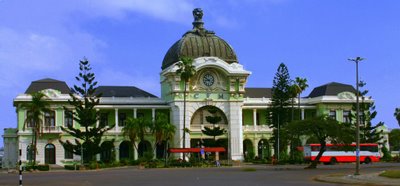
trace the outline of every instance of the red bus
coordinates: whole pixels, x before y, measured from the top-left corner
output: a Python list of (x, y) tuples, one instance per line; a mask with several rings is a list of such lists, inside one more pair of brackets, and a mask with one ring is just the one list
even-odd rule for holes
[[(351, 150), (348, 149), (344, 150), (338, 147), (342, 145), (326, 144), (326, 150), (321, 157), (319, 161), (325, 164), (335, 164), (339, 162), (356, 162), (356, 144), (351, 144)], [(378, 149), (378, 144), (369, 143), (360, 144), (360, 150), (359, 154), (360, 158), (360, 162), (363, 163), (368, 164), (372, 162), (377, 162), (381, 159)], [(319, 152), (320, 148), (320, 144), (311, 144), (303, 146), (304, 152), (304, 159), (307, 161), (314, 161)]]

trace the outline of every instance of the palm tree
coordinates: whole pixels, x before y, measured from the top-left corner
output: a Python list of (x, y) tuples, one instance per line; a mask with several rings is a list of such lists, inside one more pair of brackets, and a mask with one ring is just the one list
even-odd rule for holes
[[(25, 129), (26, 125), (31, 125), (28, 127), (32, 127), (32, 140), (31, 144), (30, 152), (28, 152), (33, 154), (33, 165), (37, 164), (36, 163), (37, 145), (37, 140), (40, 136), (42, 133), (42, 122), (43, 124), (42, 116), (44, 112), (46, 112), (50, 111), (48, 107), (49, 107), (49, 103), (47, 99), (47, 96), (41, 92), (31, 93), (32, 98), (32, 102), (22, 104), (21, 107), (26, 109), (27, 111), (27, 116), (24, 123), (23, 129)], [(33, 151), (32, 153), (31, 151), (32, 149)]]
[(394, 115), (396, 119), (398, 121), (399, 127), (400, 125), (400, 108), (396, 108), (395, 111)]
[[(183, 117), (183, 147), (184, 149), (186, 145), (185, 143), (186, 131), (185, 133), (186, 125), (186, 99), (187, 89), (188, 83), (193, 76), (194, 76), (196, 72), (195, 67), (191, 64), (193, 63), (193, 59), (188, 57), (181, 57), (180, 59), (181, 61), (176, 65), (178, 65), (178, 69), (176, 72), (184, 82), (184, 105), (183, 110), (184, 108)], [(185, 162), (185, 156), (184, 154), (183, 159)]]
[(152, 131), (155, 136), (155, 141), (156, 145), (154, 146), (156, 149), (157, 144), (161, 144), (164, 140), (166, 143), (164, 147), (164, 150), (165, 166), (167, 165), (167, 152), (166, 154), (169, 144), (169, 140), (174, 137), (176, 129), (176, 128), (173, 124), (169, 123), (168, 119), (166, 115), (162, 113), (161, 113), (156, 116), (156, 118), (154, 124), (152, 128)]
[(296, 77), (295, 80), (296, 90), (298, 97), (298, 105), (299, 115), (299, 119), (301, 119), (300, 104), (300, 98), (301, 94), (309, 85), (307, 83), (307, 79), (305, 78)]
[(136, 143), (137, 140), (142, 141), (144, 140), (144, 137), (146, 133), (146, 131), (150, 126), (150, 122), (149, 122), (143, 118), (136, 118), (128, 117), (126, 121), (126, 123), (122, 130), (122, 134), (130, 139), (130, 141), (134, 149), (138, 150)]

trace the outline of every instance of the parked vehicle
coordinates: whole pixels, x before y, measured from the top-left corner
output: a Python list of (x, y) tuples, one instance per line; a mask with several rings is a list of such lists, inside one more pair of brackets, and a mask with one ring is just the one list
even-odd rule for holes
[[(350, 147), (345, 148), (343, 145), (327, 144), (326, 146), (326, 150), (321, 157), (319, 161), (325, 164), (335, 164), (339, 162), (356, 162), (356, 144), (351, 144)], [(360, 158), (360, 162), (363, 163), (368, 164), (372, 162), (379, 162), (380, 158), (381, 158), (380, 154), (378, 150), (378, 144), (370, 143), (366, 143), (364, 144), (360, 144), (360, 150), (359, 154)], [(305, 161), (314, 161), (320, 150), (320, 144), (308, 144), (303, 147), (304, 151), (304, 157)]]

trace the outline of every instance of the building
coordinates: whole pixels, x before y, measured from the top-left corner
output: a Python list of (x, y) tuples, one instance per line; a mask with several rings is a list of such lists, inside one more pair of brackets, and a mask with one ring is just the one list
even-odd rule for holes
[[(272, 94), (270, 88), (251, 88), (246, 86), (247, 78), (252, 74), (240, 64), (233, 49), (226, 41), (219, 37), (215, 33), (204, 28), (202, 18), (202, 11), (196, 8), (193, 12), (194, 16), (193, 29), (185, 33), (182, 38), (173, 44), (167, 52), (162, 63), (160, 76), (161, 90), (161, 99), (145, 91), (133, 86), (100, 86), (97, 91), (104, 93), (97, 108), (101, 113), (98, 125), (115, 125), (115, 127), (105, 134), (102, 145), (112, 145), (116, 160), (127, 159), (134, 150), (133, 155), (136, 159), (149, 149), (155, 149), (155, 157), (163, 157), (163, 144), (155, 147), (154, 140), (151, 136), (147, 136), (145, 141), (138, 143), (138, 150), (131, 149), (129, 140), (120, 133), (128, 117), (142, 117), (149, 120), (154, 120), (157, 113), (166, 113), (177, 129), (175, 137), (171, 141), (173, 147), (183, 147), (183, 140), (185, 140), (186, 147), (198, 147), (200, 142), (212, 138), (204, 135), (201, 131), (204, 127), (213, 125), (204, 119), (211, 114), (207, 111), (210, 107), (217, 110), (215, 114), (223, 119), (217, 125), (228, 130), (225, 135), (217, 137), (228, 151), (220, 157), (235, 160), (242, 160), (251, 153), (260, 157), (273, 155), (273, 149), (269, 140), (272, 135), (272, 129), (268, 127), (267, 112)], [(70, 89), (65, 82), (48, 78), (32, 82), (25, 92), (14, 99), (18, 121), (17, 129), (7, 129), (4, 135), (6, 146), (18, 146), (22, 153), (21, 159), (25, 162), (29, 159), (29, 147), (32, 138), (30, 126), (24, 127), (27, 111), (20, 107), (22, 103), (30, 102), (31, 98), (30, 94), (41, 90), (52, 100), (51, 112), (44, 113), (43, 122), (44, 133), (38, 141), (38, 149), (37, 160), (41, 163), (62, 165), (71, 162), (80, 160), (80, 156), (74, 155), (64, 150), (59, 141), (72, 138), (61, 131), (60, 127), (71, 125), (76, 128), (80, 128), (65, 108), (74, 109), (68, 105)], [(313, 89), (309, 96), (301, 99), (299, 113), (302, 119), (324, 114), (336, 119), (341, 122), (351, 121), (350, 115), (355, 99), (355, 89), (350, 85), (332, 82)], [(186, 111), (184, 109), (184, 83), (177, 74), (177, 64), (182, 56), (193, 57), (196, 75), (190, 80), (187, 94)], [(106, 152), (99, 155), (98, 159), (103, 160), (109, 159), (111, 152)], [(187, 127), (191, 132), (183, 138), (184, 119)], [(366, 98), (364, 102), (374, 102), (370, 98)], [(12, 139), (16, 139), (16, 144), (12, 143)], [(11, 153), (18, 153), (14, 148)]]

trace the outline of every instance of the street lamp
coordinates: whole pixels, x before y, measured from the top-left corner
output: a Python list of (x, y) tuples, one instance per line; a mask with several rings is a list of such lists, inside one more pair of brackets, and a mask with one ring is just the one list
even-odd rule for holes
[(359, 171), (360, 167), (360, 155), (359, 157), (360, 148), (359, 125), (360, 125), (359, 120), (359, 89), (358, 70), (358, 63), (363, 60), (365, 59), (361, 57), (357, 57), (352, 59), (351, 58), (347, 60), (357, 63), (356, 64), (356, 170), (354, 174), (355, 175), (360, 175)]

